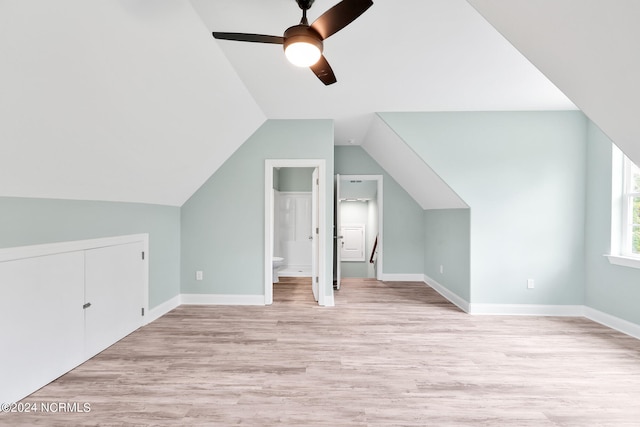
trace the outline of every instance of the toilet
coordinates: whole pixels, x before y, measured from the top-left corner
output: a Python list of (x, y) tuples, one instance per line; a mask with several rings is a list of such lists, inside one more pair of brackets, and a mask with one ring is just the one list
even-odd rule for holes
[(278, 272), (281, 267), (284, 266), (284, 258), (280, 257), (273, 257), (273, 274), (272, 279), (273, 283), (278, 283), (279, 281), (279, 277)]

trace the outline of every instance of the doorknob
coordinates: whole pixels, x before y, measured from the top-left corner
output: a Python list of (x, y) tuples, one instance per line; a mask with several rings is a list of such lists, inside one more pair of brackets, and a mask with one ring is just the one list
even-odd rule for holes
[(311, 234), (308, 238), (308, 240), (313, 240), (313, 236)]

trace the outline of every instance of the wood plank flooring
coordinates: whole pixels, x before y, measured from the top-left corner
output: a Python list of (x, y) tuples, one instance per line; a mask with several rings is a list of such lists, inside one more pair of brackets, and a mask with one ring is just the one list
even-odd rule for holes
[(23, 402), (89, 402), (91, 412), (25, 413), (0, 413), (0, 426), (73, 426), (77, 425), (126, 426), (446, 426), (640, 426), (640, 341), (584, 319), (551, 317), (471, 316), (463, 313), (422, 283), (345, 280), (335, 297), (336, 308), (320, 308), (313, 301), (309, 284), (290, 279), (274, 286), (274, 304), (269, 307), (208, 306), (182, 306), (136, 332), (29, 397)]

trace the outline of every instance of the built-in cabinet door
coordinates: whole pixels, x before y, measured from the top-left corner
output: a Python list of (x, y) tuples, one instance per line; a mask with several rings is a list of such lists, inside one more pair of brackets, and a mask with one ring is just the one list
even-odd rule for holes
[(143, 324), (144, 290), (142, 284), (144, 280), (145, 264), (142, 253), (144, 249), (142, 241), (127, 244), (93, 249), (85, 251), (85, 354), (88, 359), (137, 329)]
[(84, 361), (83, 347), (84, 324), (83, 320), (84, 252), (71, 252), (52, 255), (0, 262), (0, 323), (2, 330), (0, 343), (0, 402), (15, 402), (72, 369)]

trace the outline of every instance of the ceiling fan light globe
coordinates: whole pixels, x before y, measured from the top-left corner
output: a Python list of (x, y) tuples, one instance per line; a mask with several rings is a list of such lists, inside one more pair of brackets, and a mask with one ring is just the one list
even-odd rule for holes
[(316, 63), (321, 58), (321, 50), (316, 45), (305, 42), (293, 42), (295, 43), (288, 44), (285, 49), (285, 54), (288, 60), (294, 65), (300, 67), (308, 67)]

